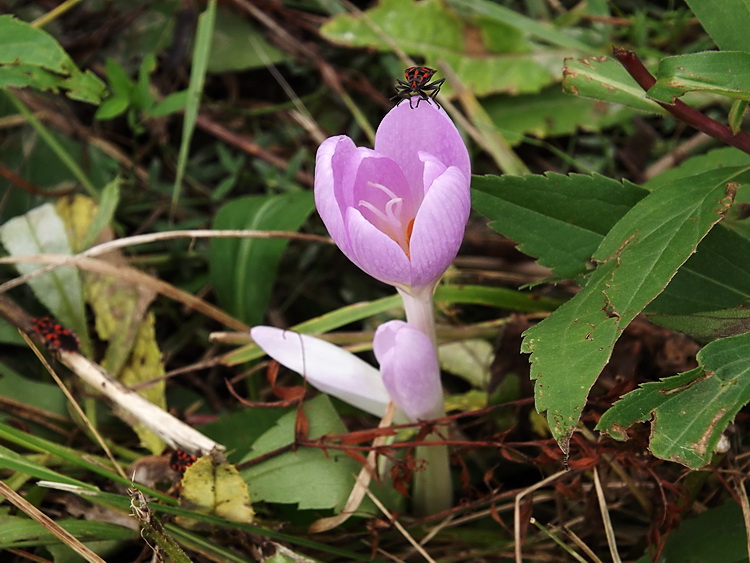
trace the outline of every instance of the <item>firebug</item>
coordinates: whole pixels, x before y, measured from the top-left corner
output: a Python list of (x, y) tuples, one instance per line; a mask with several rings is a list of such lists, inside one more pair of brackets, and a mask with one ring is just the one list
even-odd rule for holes
[(414, 109), (412, 102), (413, 97), (417, 97), (416, 107), (418, 107), (420, 101), (425, 100), (429, 104), (431, 98), (440, 109), (440, 105), (435, 98), (446, 78), (430, 82), (430, 80), (437, 70), (422, 66), (406, 68), (404, 72), (405, 80), (397, 80), (396, 90), (397, 94), (390, 99), (400, 98), (396, 105), (400, 104), (403, 100), (408, 99), (410, 108)]
[(54, 352), (62, 350), (69, 352), (78, 352), (80, 345), (79, 340), (75, 333), (49, 317), (40, 317), (32, 319), (33, 330), (36, 335), (43, 340), (47, 349)]
[(196, 457), (182, 450), (178, 449), (171, 454), (170, 461), (170, 467), (174, 470), (183, 475), (187, 468), (191, 466), (197, 459)]

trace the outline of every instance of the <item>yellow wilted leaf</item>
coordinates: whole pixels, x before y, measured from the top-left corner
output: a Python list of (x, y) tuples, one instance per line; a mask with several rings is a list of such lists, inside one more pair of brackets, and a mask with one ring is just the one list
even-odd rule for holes
[[(182, 492), (180, 498), (180, 504), (184, 508), (218, 516), (233, 522), (244, 523), (252, 523), (254, 515), (247, 486), (235, 467), (223, 461), (216, 464), (209, 454), (199, 459), (186, 470), (182, 482)], [(182, 525), (189, 524), (185, 519), (179, 519), (178, 524)]]

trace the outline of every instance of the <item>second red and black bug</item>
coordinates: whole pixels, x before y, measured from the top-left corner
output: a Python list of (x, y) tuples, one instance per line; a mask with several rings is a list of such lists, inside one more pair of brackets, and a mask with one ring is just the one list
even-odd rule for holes
[(196, 457), (182, 450), (178, 449), (173, 452), (170, 457), (170, 467), (182, 475), (197, 459)]
[(401, 98), (396, 105), (400, 104), (403, 100), (408, 99), (410, 108), (414, 109), (412, 102), (413, 98), (417, 97), (416, 107), (418, 108), (420, 101), (425, 100), (428, 104), (432, 98), (439, 109), (440, 105), (435, 98), (446, 78), (430, 82), (430, 80), (437, 70), (423, 66), (407, 68), (404, 72), (405, 81), (399, 79), (395, 87), (397, 94), (390, 99)]
[(49, 317), (41, 317), (32, 319), (33, 330), (36, 335), (43, 340), (47, 349), (54, 352), (62, 350), (69, 352), (77, 352), (81, 346), (78, 338), (75, 333)]

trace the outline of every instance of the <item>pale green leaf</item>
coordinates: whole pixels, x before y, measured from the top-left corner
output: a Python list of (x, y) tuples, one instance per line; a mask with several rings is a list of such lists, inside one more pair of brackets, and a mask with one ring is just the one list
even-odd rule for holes
[(489, 368), (494, 356), (492, 344), (483, 339), (472, 339), (440, 345), (437, 350), (441, 369), (461, 377), (478, 389), (486, 389), (489, 382)]
[[(52, 204), (44, 204), (23, 215), (9, 220), (0, 229), (0, 240), (11, 256), (20, 257), (47, 253), (54, 254), (71, 255), (72, 253), (65, 225)], [(61, 267), (30, 280), (28, 284), (36, 296), (59, 321), (75, 331), (82, 338), (87, 332), (81, 281), (78, 269), (71, 267)], [(22, 275), (40, 269), (44, 265), (27, 262), (20, 262), (15, 266)]]

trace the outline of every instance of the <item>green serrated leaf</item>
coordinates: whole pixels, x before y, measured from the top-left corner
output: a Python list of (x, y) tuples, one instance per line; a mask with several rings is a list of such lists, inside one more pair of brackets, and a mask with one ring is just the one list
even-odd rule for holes
[(563, 90), (570, 94), (621, 104), (645, 112), (666, 115), (666, 111), (655, 102), (649, 99), (644, 91), (620, 64), (616, 60), (606, 57), (591, 57), (583, 59), (565, 59), (564, 66)]
[(591, 256), (612, 226), (640, 200), (648, 193), (644, 190), (628, 183), (623, 184), (600, 175), (564, 175), (549, 173), (543, 176), (530, 175), (522, 177), (506, 176), (475, 176), (472, 180), (472, 202), (475, 209), (490, 219), (489, 226), (520, 244), (518, 249), (539, 259), (541, 264), (551, 268), (556, 275), (562, 278), (574, 278), (587, 271)]
[[(391, 52), (393, 43), (408, 54), (423, 56), (427, 65), (439, 69), (441, 61), (445, 61), (462, 79), (467, 87), (478, 96), (501, 92), (520, 93), (533, 93), (558, 80), (558, 72), (553, 66), (553, 60), (561, 58), (562, 54), (551, 49), (532, 53), (532, 46), (519, 34), (515, 35), (517, 42), (513, 45), (505, 44), (506, 52), (492, 52), (489, 45), (484, 45), (480, 55), (468, 55), (465, 40), (470, 24), (460, 18), (440, 0), (382, 0), (377, 6), (365, 12), (364, 16), (344, 14), (332, 18), (321, 29), (321, 34), (330, 41), (353, 47), (370, 47)], [(450, 85), (446, 85), (444, 92), (449, 92)]]
[(660, 187), (639, 202), (613, 227), (594, 254), (594, 259), (600, 262), (585, 288), (541, 323), (525, 332), (521, 351), (532, 354), (532, 378), (536, 380), (535, 391), (537, 411), (546, 411), (551, 430), (563, 450), (567, 451), (569, 437), (576, 425), (590, 388), (609, 358), (613, 347), (622, 332), (637, 314), (664, 289), (679, 268), (694, 251), (699, 242), (729, 208), (736, 185), (730, 184), (748, 171), (746, 167), (713, 170)]
[[(289, 241), (281, 239), (227, 239), (213, 239), (211, 246), (210, 273), (219, 302), (226, 311), (249, 325), (258, 324), (262, 321), (275, 279), (279, 261)], [(311, 191), (269, 196), (250, 196), (231, 201), (221, 207), (214, 217), (213, 229), (241, 229), (297, 231), (315, 207)]]
[(750, 53), (730, 51), (695, 53), (664, 58), (660, 62), (656, 77), (658, 81), (646, 92), (651, 98), (667, 103), (672, 103), (675, 98), (682, 96), (685, 92), (698, 90), (710, 92), (745, 100), (750, 99), (750, 77), (746, 71), (750, 66)]
[(733, 337), (717, 340), (705, 346), (697, 355), (699, 368), (656, 382), (643, 384), (640, 388), (627, 394), (602, 416), (597, 428), (619, 439), (626, 439), (625, 429), (633, 424), (652, 419), (650, 449), (655, 456), (682, 464), (694, 470), (707, 465), (723, 432), (741, 408), (750, 401), (750, 332)]
[[(283, 453), (241, 471), (243, 478), (248, 482), (253, 498), (257, 501), (298, 504), (300, 510), (315, 509), (332, 509), (337, 512), (342, 509), (355, 483), (354, 477), (360, 470), (359, 464), (338, 450), (324, 451), (317, 448), (299, 448), (293, 452)], [(320, 395), (312, 400), (305, 403), (303, 408), (309, 424), (308, 437), (312, 439), (328, 434), (342, 434), (347, 431), (326, 395)], [(293, 443), (294, 439), (296, 411), (292, 410), (277, 421), (277, 425), (258, 439), (253, 446), (253, 450), (243, 461), (249, 460)]]

